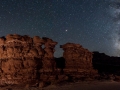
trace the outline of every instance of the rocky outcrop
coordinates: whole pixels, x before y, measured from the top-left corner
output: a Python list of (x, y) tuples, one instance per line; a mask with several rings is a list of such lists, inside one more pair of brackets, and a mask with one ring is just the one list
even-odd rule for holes
[(80, 69), (87, 69), (92, 68), (92, 53), (86, 49), (84, 49), (81, 45), (72, 43), (68, 43), (61, 46), (61, 49), (62, 47), (64, 51), (63, 56), (65, 58), (66, 62), (65, 66), (66, 64), (66, 68), (71, 69), (69, 68), (77, 70)]
[(9, 83), (13, 83), (15, 84), (23, 82), (27, 82), (35, 80), (34, 82), (46, 82), (46, 81), (55, 83), (54, 82), (54, 80), (71, 80), (71, 77), (76, 78), (80, 78), (82, 74), (84, 76), (89, 75), (93, 76), (96, 72), (92, 67), (92, 53), (88, 50), (83, 48), (81, 45), (72, 43), (67, 43), (63, 45), (61, 45), (61, 49), (62, 47), (64, 51), (63, 56), (64, 58), (55, 59), (54, 56), (55, 49), (54, 49), (57, 42), (56, 42), (51, 39), (46, 37), (40, 38), (39, 36), (35, 36), (32, 38), (27, 35), (22, 36), (17, 34), (10, 34), (5, 37), (0, 37), (0, 79), (1, 81), (0, 82)]
[(46, 47), (44, 49), (45, 53), (42, 61), (43, 65), (43, 72), (53, 72), (54, 71), (56, 67), (56, 63), (54, 59), (54, 55), (55, 49), (54, 51), (55, 45), (58, 43), (56, 42), (51, 39), (44, 37), (43, 38), (44, 42), (45, 42), (44, 46)]
[(54, 42), (52, 39), (46, 38), (40, 38), (39, 36), (35, 36), (32, 38), (26, 35), (23, 36), (15, 34), (10, 34), (5, 37), (1, 37), (0, 40), (0, 60), (1, 80), (13, 80), (24, 81), (36, 79), (38, 77), (39, 79), (39, 76), (37, 76), (38, 72), (39, 74), (41, 70), (44, 70), (44, 72), (48, 70), (49, 71), (53, 71), (54, 67), (55, 69), (54, 52), (54, 48), (57, 43), (58, 42)]
[(112, 57), (114, 56), (109, 56), (104, 53), (100, 53), (96, 51), (94, 51), (93, 54), (93, 61), (92, 59), (94, 68), (98, 70), (99, 72), (99, 73), (103, 74), (102, 73), (107, 74), (110, 73), (108, 74), (113, 74), (120, 75), (120, 57), (114, 57), (116, 56)]
[(96, 70), (95, 72), (92, 66), (92, 52), (91, 52), (88, 50), (83, 48), (81, 45), (72, 43), (66, 43), (66, 44), (59, 46), (62, 48), (63, 48), (64, 51), (63, 56), (65, 60), (65, 67), (64, 71), (67, 73), (77, 72), (78, 73), (83, 73), (88, 72), (89, 75), (91, 73), (91, 71), (97, 73)]

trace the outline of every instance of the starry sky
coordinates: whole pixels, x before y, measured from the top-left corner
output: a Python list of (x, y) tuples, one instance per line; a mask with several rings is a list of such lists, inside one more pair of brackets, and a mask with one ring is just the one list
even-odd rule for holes
[(14, 33), (22, 35), (28, 35), (32, 37), (38, 35), (36, 36), (44, 37), (48, 37), (59, 43), (56, 47), (55, 57), (59, 57), (62, 56), (62, 52), (63, 52), (61, 48), (59, 48), (61, 44), (62, 45), (68, 42), (76, 43), (80, 44), (85, 48), (89, 49), (91, 51), (97, 51), (105, 53), (108, 55), (115, 56), (119, 56), (120, 54), (120, 5), (120, 1), (118, 0), (0, 0), (0, 36), (5, 36), (8, 34), (14, 34)]

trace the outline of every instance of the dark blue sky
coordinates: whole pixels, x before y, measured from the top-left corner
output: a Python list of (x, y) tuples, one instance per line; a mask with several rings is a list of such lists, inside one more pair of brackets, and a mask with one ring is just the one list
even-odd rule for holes
[[(68, 42), (77, 43), (81, 44), (83, 47), (88, 49), (91, 51), (98, 51), (103, 52), (109, 55), (113, 55), (118, 56), (119, 54), (120, 49), (119, 40), (119, 30), (118, 25), (119, 27), (118, 21), (114, 21), (114, 17), (116, 19), (116, 12), (119, 13), (119, 7), (119, 1), (111, 0), (1, 0), (0, 3), (0, 36), (5, 36), (10, 33), (11, 34), (17, 33), (17, 34), (34, 36), (37, 35), (41, 37), (48, 37), (58, 42), (58, 46), (57, 44), (56, 49), (55, 56), (57, 57), (62, 56), (62, 49), (59, 48), (59, 45), (64, 44)], [(117, 33), (115, 30), (117, 27)], [(118, 13), (118, 17), (120, 16)]]

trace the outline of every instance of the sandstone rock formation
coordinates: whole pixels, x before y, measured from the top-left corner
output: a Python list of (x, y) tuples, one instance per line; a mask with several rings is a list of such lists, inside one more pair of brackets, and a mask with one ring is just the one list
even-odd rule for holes
[(9, 34), (5, 37), (0, 37), (0, 82), (16, 84), (22, 82), (28, 82), (33, 80), (43, 82), (49, 81), (50, 82), (56, 80), (66, 80), (71, 79), (71, 75), (76, 74), (78, 74), (74, 76), (77, 77), (77, 75), (86, 75), (86, 73), (93, 75), (93, 72), (97, 73), (96, 72), (92, 67), (92, 53), (88, 50), (83, 48), (81, 45), (72, 43), (67, 43), (63, 45), (61, 45), (61, 48), (63, 48), (64, 52), (63, 54), (64, 60), (61, 60), (62, 58), (56, 61), (54, 57), (54, 55), (55, 49), (54, 49), (57, 42), (53, 41), (53, 40), (46, 37), (40, 38), (39, 36), (35, 36), (32, 38), (27, 35), (22, 36), (17, 34)]
[[(55, 65), (54, 58), (54, 48), (57, 43), (58, 42), (54, 42), (52, 39), (46, 38), (40, 38), (39, 36), (35, 36), (32, 38), (26, 35), (22, 36), (17, 34), (10, 34), (5, 37), (1, 37), (0, 40), (0, 70), (1, 80), (16, 80), (20, 81), (24, 80), (25, 81), (35, 79), (40, 76), (37, 76), (37, 74), (41, 72), (38, 72), (43, 68), (44, 71), (48, 69), (48, 70), (52, 71)], [(43, 49), (42, 45), (46, 46)]]
[(41, 38), (44, 40), (45, 44), (44, 46), (46, 47), (44, 49), (45, 53), (42, 61), (43, 65), (43, 72), (53, 72), (55, 70), (56, 64), (55, 60), (54, 59), (54, 55), (55, 49), (54, 51), (55, 45), (58, 43), (56, 42), (51, 39), (45, 37)]
[(66, 44), (59, 46), (62, 48), (63, 48), (64, 51), (63, 56), (65, 59), (65, 67), (64, 71), (68, 73), (75, 72), (79, 72), (77, 73), (82, 72), (89, 72), (94, 71), (92, 65), (92, 53), (88, 50), (83, 48), (81, 45), (72, 43), (66, 43)]

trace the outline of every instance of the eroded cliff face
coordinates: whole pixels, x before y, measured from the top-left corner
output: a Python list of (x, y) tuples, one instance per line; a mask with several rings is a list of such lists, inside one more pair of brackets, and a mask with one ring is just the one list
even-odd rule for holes
[(57, 80), (57, 81), (69, 80), (72, 78), (75, 78), (79, 79), (84, 76), (85, 77), (89, 77), (95, 75), (96, 75), (97, 72), (92, 68), (92, 53), (88, 50), (83, 48), (81, 45), (72, 43), (67, 43), (63, 45), (61, 45), (61, 49), (62, 47), (64, 51), (63, 56), (65, 60), (60, 59), (55, 61), (54, 56), (55, 49), (54, 49), (57, 42), (56, 42), (51, 39), (46, 37), (40, 38), (39, 36), (35, 36), (32, 38), (26, 35), (22, 36), (17, 34), (10, 34), (5, 37), (1, 37), (0, 40), (0, 86), (1, 84), (1, 83), (12, 84), (19, 84), (23, 82), (27, 82), (31, 81), (40, 82), (40, 81), (51, 82)]
[(56, 42), (55, 42), (51, 39), (44, 37), (43, 38), (44, 42), (45, 42), (44, 46), (46, 47), (44, 49), (45, 53), (42, 61), (43, 65), (42, 71), (43, 70), (42, 72), (54, 72), (56, 67), (56, 63), (54, 59), (54, 55), (55, 49), (54, 49), (56, 44), (58, 43)]
[(98, 73), (93, 69), (92, 64), (92, 53), (88, 50), (82, 47), (81, 45), (73, 43), (67, 43), (65, 44), (60, 46), (62, 49), (63, 47), (64, 53), (63, 51), (63, 56), (65, 60), (65, 67), (64, 72), (69, 73), (76, 72), (78, 75), (79, 73), (85, 75), (83, 74), (88, 73), (88, 75), (92, 74), (93, 72), (96, 73)]
[[(41, 70), (42, 72), (49, 71), (53, 71), (55, 67), (55, 65), (52, 65), (55, 63), (54, 58), (54, 48), (57, 43), (58, 42), (55, 42), (51, 39), (45, 37), (43, 38), (38, 37), (40, 36), (35, 36), (32, 38), (26, 35), (23, 36), (15, 34), (10, 34), (5, 37), (1, 37), (0, 40), (0, 75), (1, 75), (0, 79), (3, 80), (14, 80), (23, 81), (28, 80), (37, 79), (40, 77), (36, 75), (41, 72), (39, 71)], [(44, 44), (44, 48), (43, 46)]]

